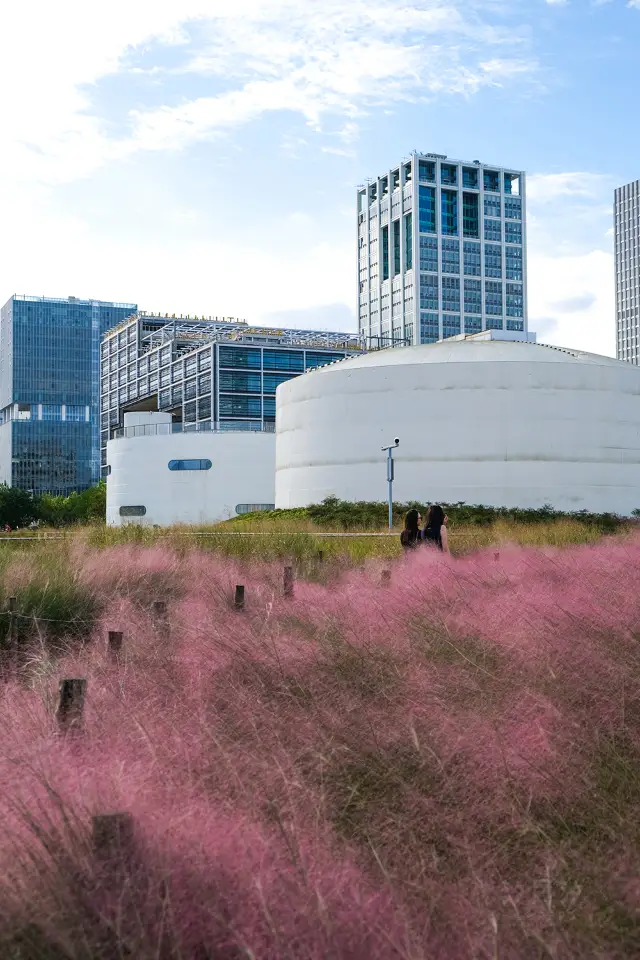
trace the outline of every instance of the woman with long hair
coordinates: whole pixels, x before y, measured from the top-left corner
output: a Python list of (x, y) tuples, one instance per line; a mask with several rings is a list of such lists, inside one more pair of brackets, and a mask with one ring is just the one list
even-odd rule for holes
[(450, 553), (448, 542), (447, 527), (448, 518), (440, 505), (433, 505), (429, 507), (425, 526), (422, 535), (423, 541), (437, 548), (443, 552)]
[(420, 532), (419, 523), (420, 517), (419, 512), (415, 509), (411, 509), (406, 513), (404, 528), (401, 534), (400, 540), (405, 552), (414, 548), (419, 544), (420, 538)]

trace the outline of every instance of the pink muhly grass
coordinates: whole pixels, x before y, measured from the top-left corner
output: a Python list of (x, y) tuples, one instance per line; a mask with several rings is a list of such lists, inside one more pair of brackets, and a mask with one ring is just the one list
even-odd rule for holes
[[(0, 842), (0, 938), (29, 923), (74, 959), (117, 957), (124, 948), (139, 959), (222, 957), (464, 960), (477, 957), (623, 958), (640, 949), (632, 918), (640, 896), (625, 856), (639, 841), (635, 811), (640, 803), (640, 538), (560, 551), (505, 548), (455, 560), (425, 549), (393, 565), (390, 586), (381, 585), (378, 565), (324, 584), (297, 581), (293, 599), (283, 597), (282, 564), (242, 564), (192, 549), (178, 555), (163, 547), (75, 548), (70, 561), (75, 579), (98, 596), (102, 612), (82, 644), (70, 644), (61, 655), (35, 643), (17, 680), (6, 684), (0, 704), (0, 803), (5, 829)], [(88, 841), (92, 815), (120, 810), (133, 815), (139, 857), (116, 889), (97, 871)], [(53, 716), (59, 679), (82, 675), (88, 682), (83, 736), (60, 738)], [(109, 629), (124, 632), (124, 649), (117, 664), (104, 655)], [(235, 584), (246, 585), (245, 611), (232, 608)], [(153, 612), (156, 599), (168, 602), (166, 619)], [(16, 582), (29, 574), (24, 565), (13, 570)]]

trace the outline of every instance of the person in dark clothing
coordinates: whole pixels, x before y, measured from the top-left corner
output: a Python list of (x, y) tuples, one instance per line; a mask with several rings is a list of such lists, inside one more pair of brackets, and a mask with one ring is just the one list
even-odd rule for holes
[(422, 533), (422, 538), (424, 542), (437, 548), (443, 552), (450, 553), (448, 542), (447, 527), (448, 518), (444, 513), (442, 507), (438, 505), (431, 505), (429, 509), (424, 529)]
[(406, 514), (404, 528), (401, 534), (400, 540), (405, 552), (415, 548), (420, 543), (419, 514), (417, 510), (413, 509)]

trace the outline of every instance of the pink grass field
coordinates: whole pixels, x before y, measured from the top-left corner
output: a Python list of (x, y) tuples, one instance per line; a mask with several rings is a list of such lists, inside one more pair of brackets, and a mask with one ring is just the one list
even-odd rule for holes
[[(100, 600), (100, 619), (55, 657), (47, 652), (46, 624), (0, 689), (0, 960), (332, 960), (506, 960), (640, 957), (640, 537), (563, 550), (502, 549), (453, 560), (425, 549), (393, 566), (390, 586), (381, 585), (380, 562), (320, 584), (297, 580), (293, 599), (283, 597), (281, 565), (240, 566), (207, 553), (121, 546), (100, 551), (77, 545), (64, 560), (77, 584)], [(125, 811), (133, 817), (134, 841), (111, 865), (99, 862), (91, 844), (92, 816)], [(69, 677), (87, 678), (83, 731), (61, 735), (55, 717), (59, 681)], [(106, 655), (107, 630), (123, 631), (124, 650), (117, 664)], [(3, 574), (11, 590), (29, 577), (29, 563), (16, 561)], [(246, 585), (245, 611), (233, 609), (233, 592), (237, 583)], [(153, 616), (153, 600), (167, 601), (167, 623)]]

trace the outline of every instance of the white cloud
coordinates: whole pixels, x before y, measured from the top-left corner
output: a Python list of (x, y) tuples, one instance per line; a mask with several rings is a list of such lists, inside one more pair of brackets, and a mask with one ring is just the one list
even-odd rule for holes
[(529, 324), (542, 340), (557, 346), (578, 347), (596, 353), (615, 356), (615, 318), (611, 219), (612, 215), (613, 181), (609, 176), (590, 172), (563, 172), (530, 176), (527, 181), (529, 225)]

